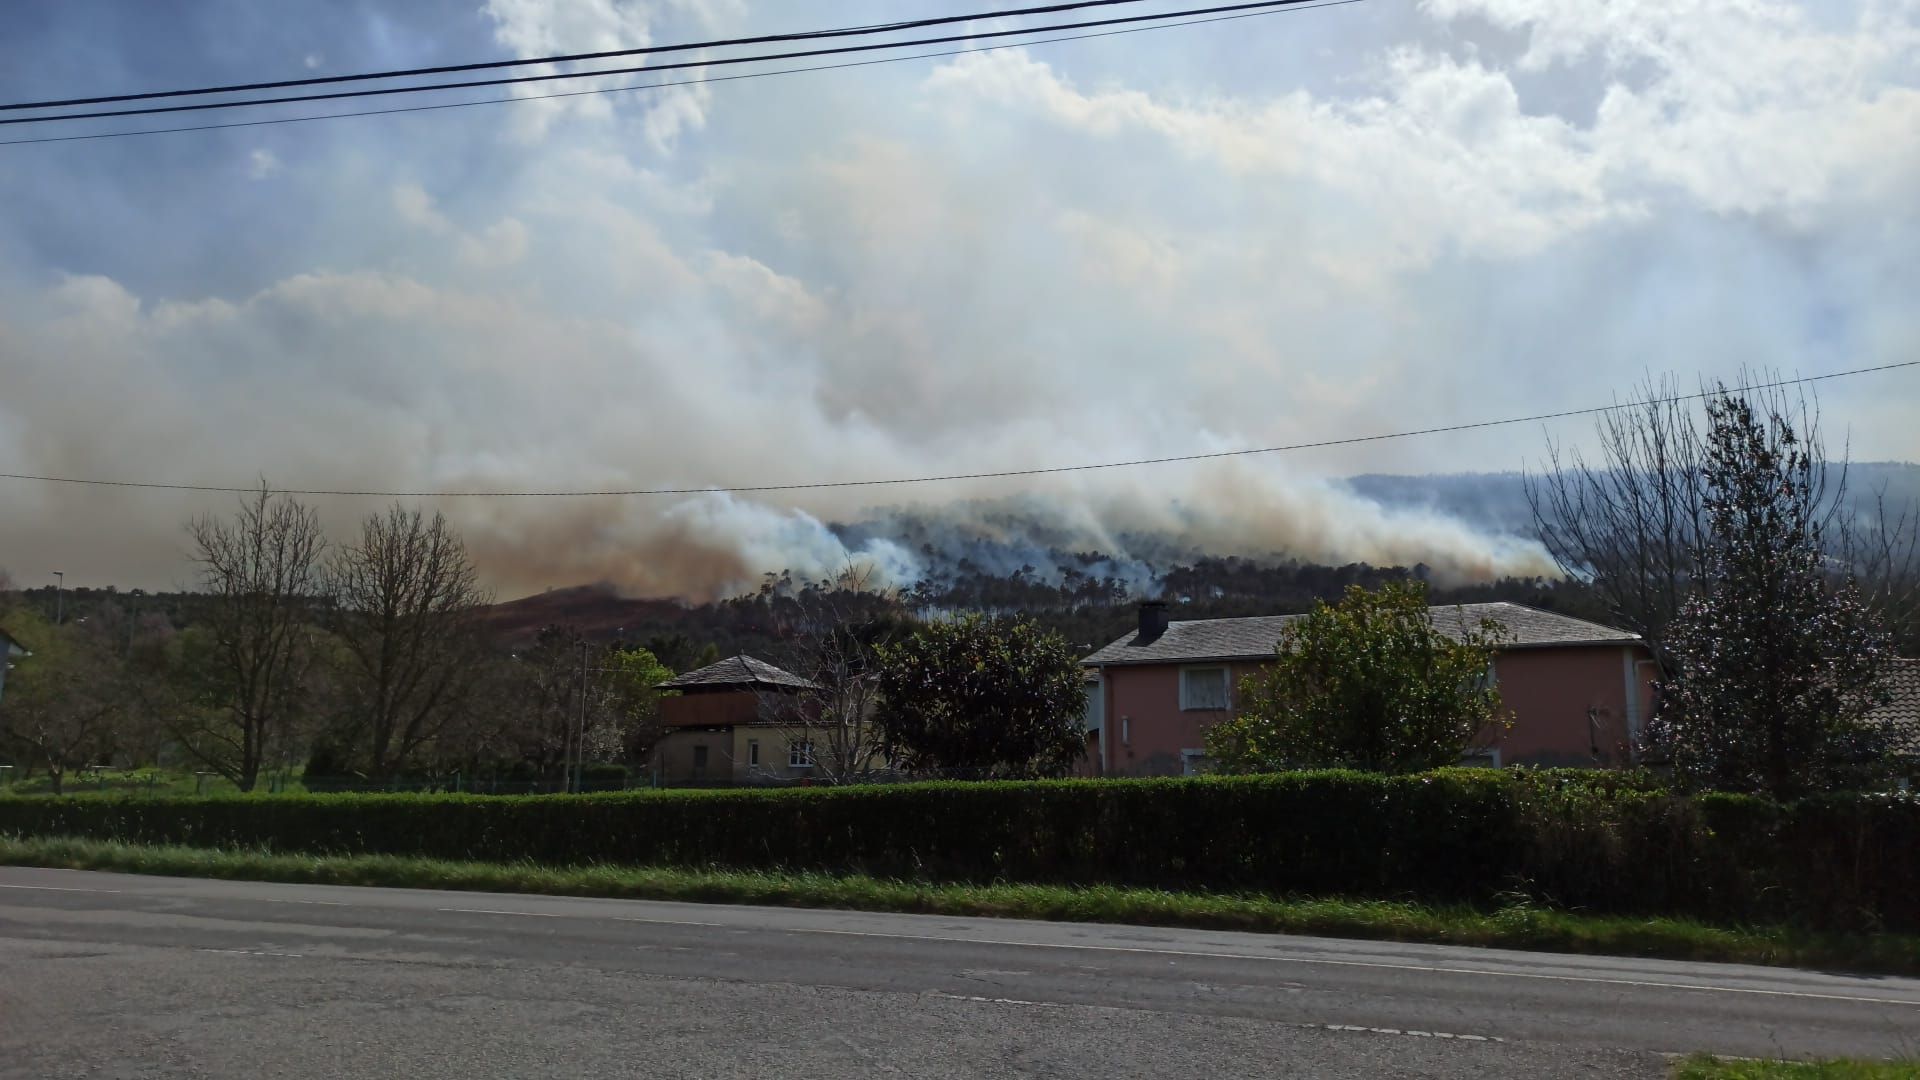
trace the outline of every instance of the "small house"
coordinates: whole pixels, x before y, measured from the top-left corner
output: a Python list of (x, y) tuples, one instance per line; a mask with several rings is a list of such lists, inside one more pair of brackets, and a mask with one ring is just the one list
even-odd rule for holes
[(653, 750), (654, 782), (667, 787), (788, 782), (810, 778), (815, 766), (803, 723), (797, 722), (817, 684), (751, 656), (737, 655), (662, 682), (657, 689), (677, 692), (660, 700), (660, 718), (668, 730)]

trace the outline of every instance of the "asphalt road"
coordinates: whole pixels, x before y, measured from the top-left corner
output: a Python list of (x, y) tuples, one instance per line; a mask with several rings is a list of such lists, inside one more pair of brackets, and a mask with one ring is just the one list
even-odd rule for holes
[(0, 868), (0, 1077), (702, 1077), (1275, 1075), (1325, 1077), (1444, 1076), (1662, 1076), (1672, 1054), (1703, 1050), (1749, 1056), (1893, 1055), (1920, 1052), (1920, 980), (1853, 977), (1788, 970), (1149, 928), (425, 891), (277, 885)]

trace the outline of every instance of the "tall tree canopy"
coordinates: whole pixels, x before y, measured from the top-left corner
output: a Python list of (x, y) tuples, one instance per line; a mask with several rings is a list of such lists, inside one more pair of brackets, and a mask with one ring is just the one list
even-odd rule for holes
[(968, 615), (923, 625), (917, 632), (878, 646), (880, 700), (877, 717), (889, 757), (908, 771), (976, 777), (1037, 777), (1065, 775), (1084, 752), (1084, 683), (1077, 657), (1063, 638), (1042, 630), (1027, 618), (997, 619)]
[(1834, 567), (1823, 541), (1817, 457), (1787, 415), (1757, 410), (1753, 402), (1722, 390), (1708, 405), (1709, 429), (1703, 480), (1706, 525), (1695, 560), (1699, 580), (1667, 632), (1672, 668), (1649, 739), (1651, 748), (1670, 758), (1677, 776), (1697, 786), (1768, 793), (1782, 799), (1833, 786), (1843, 773), (1874, 755), (1875, 736), (1865, 717), (1881, 697), (1890, 658), (1883, 633), (1844, 567)]

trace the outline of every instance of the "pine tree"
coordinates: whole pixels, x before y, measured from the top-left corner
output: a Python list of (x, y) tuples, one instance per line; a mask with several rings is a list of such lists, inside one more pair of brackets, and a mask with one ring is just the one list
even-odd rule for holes
[(1668, 647), (1674, 670), (1662, 690), (1660, 714), (1649, 732), (1650, 749), (1669, 758), (1677, 779), (1691, 787), (1764, 793), (1782, 799), (1833, 788), (1881, 752), (1866, 715), (1881, 699), (1890, 657), (1884, 636), (1849, 576), (1834, 571), (1823, 551), (1816, 458), (1788, 420), (1774, 413), (1761, 420), (1750, 401), (1722, 391), (1707, 404), (1709, 429), (1704, 476), (1707, 524), (1696, 559), (1698, 579), (1669, 630)]

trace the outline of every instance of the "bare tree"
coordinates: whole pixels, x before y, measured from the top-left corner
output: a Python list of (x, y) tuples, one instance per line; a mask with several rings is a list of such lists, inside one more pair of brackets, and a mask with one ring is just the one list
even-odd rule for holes
[(474, 689), (476, 670), (490, 660), (474, 617), (489, 600), (462, 543), (441, 514), (430, 517), (398, 505), (364, 520), (358, 541), (335, 551), (323, 574), (329, 625), (337, 636), (344, 662), (336, 687), (351, 741), (364, 753), (368, 776), (383, 780), (436, 738), (466, 705)]
[(324, 542), (317, 514), (288, 496), (275, 495), (265, 484), (243, 500), (234, 518), (198, 517), (188, 525), (203, 588), (210, 598), (204, 618), (209, 637), (203, 709), (189, 710), (175, 730), (188, 752), (245, 791), (252, 790), (266, 761), (291, 753), (286, 737), (295, 731), (306, 703), (306, 681), (314, 652), (312, 619)]
[(855, 783), (870, 779), (885, 765), (882, 734), (874, 719), (880, 702), (876, 647), (898, 631), (904, 622), (897, 589), (878, 587), (872, 567), (849, 565), (828, 588), (809, 592), (805, 624), (787, 658), (791, 671), (809, 681), (811, 688), (796, 694), (763, 693), (760, 710), (778, 723), (789, 746), (803, 746), (814, 777), (829, 784)]
[(483, 678), (491, 693), (459, 724), (459, 752), (478, 766), (501, 761), (523, 762), (536, 776), (562, 779), (580, 728), (580, 704), (585, 663), (582, 650), (591, 648), (576, 628), (551, 624), (541, 629), (533, 643), (505, 658), (498, 668)]
[[(1664, 643), (1666, 627), (1692, 593), (1698, 551), (1706, 532), (1705, 444), (1696, 400), (1717, 390), (1702, 383), (1699, 394), (1687, 393), (1675, 378), (1647, 379), (1636, 401), (1605, 413), (1597, 420), (1595, 458), (1550, 441), (1546, 472), (1526, 477), (1526, 491), (1539, 537), (1564, 574), (1588, 582), (1620, 624), (1643, 635), (1664, 664), (1668, 659)], [(1821, 443), (1817, 405), (1811, 395), (1789, 387), (1738, 388), (1737, 392), (1759, 412), (1791, 419), (1811, 457), (1812, 496), (1824, 520), (1835, 516), (1846, 495), (1845, 457), (1832, 469)], [(1777, 381), (1755, 376), (1740, 380), (1745, 383)]]
[(1837, 523), (1837, 557), (1853, 578), (1867, 605), (1881, 620), (1895, 649), (1904, 656), (1920, 655), (1920, 503), (1910, 502), (1904, 507), (1889, 507), (1884, 483), (1874, 494), (1871, 508), (1859, 508)]

